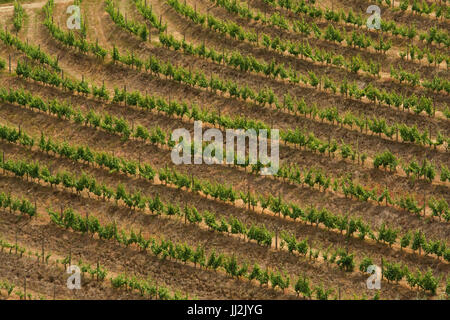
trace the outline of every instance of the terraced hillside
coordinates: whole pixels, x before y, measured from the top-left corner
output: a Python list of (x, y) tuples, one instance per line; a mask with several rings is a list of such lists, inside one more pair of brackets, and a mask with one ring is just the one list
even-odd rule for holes
[[(450, 11), (447, 1), (247, 0), (97, 0), (0, 1), (0, 299), (447, 299), (450, 292), (450, 173), (449, 44)], [(176, 142), (171, 139), (174, 129), (185, 128), (194, 136), (194, 121), (202, 121), (204, 129), (214, 128), (225, 134), (228, 129), (280, 130), (279, 169), (275, 175), (260, 175), (261, 163), (231, 163), (174, 165), (171, 155)], [(66, 267), (76, 264), (82, 272), (81, 290), (68, 289)], [(381, 8), (381, 29), (368, 29), (366, 8), (373, 3)], [(367, 289), (370, 264), (381, 268), (381, 290)], [(69, 28), (77, 23), (66, 10), (73, 4), (81, 9), (80, 28)]]

